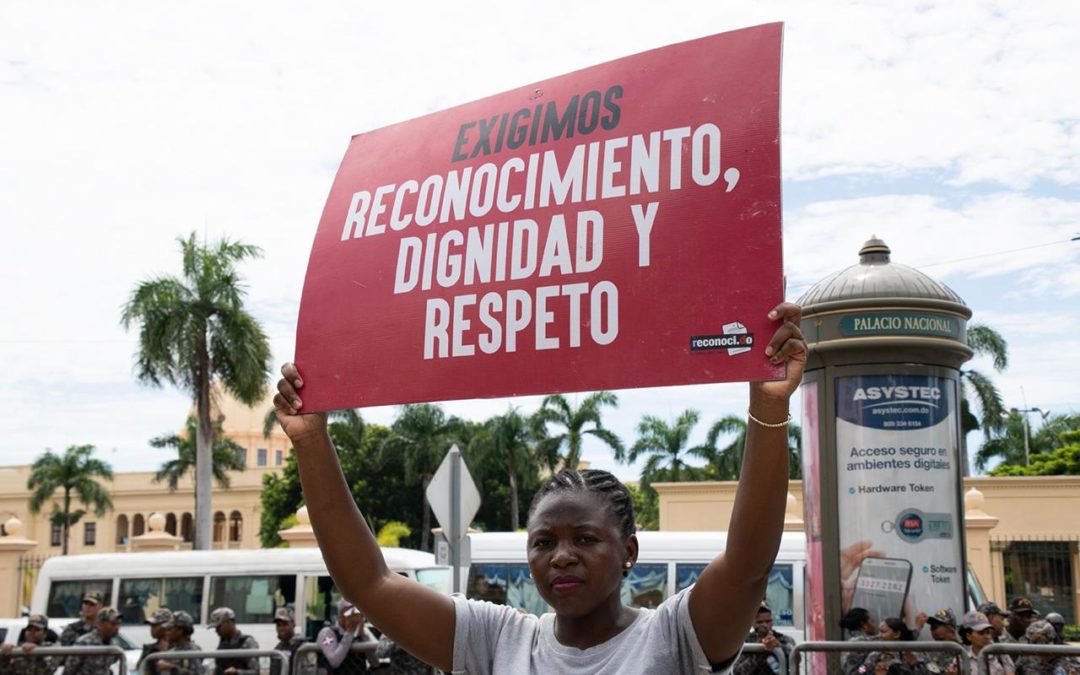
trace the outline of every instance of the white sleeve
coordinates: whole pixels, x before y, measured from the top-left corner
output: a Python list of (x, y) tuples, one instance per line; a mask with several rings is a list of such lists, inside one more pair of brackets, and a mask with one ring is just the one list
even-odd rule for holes
[(672, 632), (678, 646), (678, 652), (686, 667), (685, 672), (702, 673), (717, 673), (721, 675), (730, 674), (742, 648), (721, 668), (714, 669), (706, 656), (695, 631), (689, 609), (689, 600), (693, 585), (664, 602), (658, 610), (667, 614), (666, 621), (674, 625)]
[(451, 675), (487, 675), (491, 673), (495, 656), (496, 646), (503, 631), (523, 621), (525, 617), (512, 607), (482, 601), (470, 600), (459, 593), (451, 596), (454, 602), (456, 617)]

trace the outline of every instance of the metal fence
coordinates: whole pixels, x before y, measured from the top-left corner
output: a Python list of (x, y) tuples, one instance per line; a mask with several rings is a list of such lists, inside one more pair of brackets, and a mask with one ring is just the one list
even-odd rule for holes
[(18, 648), (14, 649), (9, 658), (14, 659), (53, 659), (50, 671), (60, 668), (70, 658), (101, 656), (116, 658), (118, 666), (118, 675), (127, 675), (126, 653), (120, 648), (115, 646), (76, 646), (54, 647), (37, 647), (27, 653)]
[(168, 650), (147, 655), (140, 665), (140, 675), (150, 675), (157, 672), (150, 668), (154, 662), (159, 660), (174, 661), (204, 660), (208, 658), (238, 659), (249, 658), (267, 658), (281, 663), (281, 668), (279, 672), (283, 674), (291, 672), (289, 666), (289, 658), (287, 653), (270, 649), (219, 649), (217, 650), (187, 651), (176, 651)]
[(1080, 647), (1063, 645), (1044, 645), (1009, 643), (995, 643), (984, 648), (978, 655), (977, 661), (981, 666), (981, 672), (989, 672), (989, 660), (992, 656), (1000, 654), (1011, 655), (1046, 655), (1069, 656), (1080, 656)]
[(822, 641), (818, 642), (804, 642), (796, 646), (792, 651), (789, 675), (801, 675), (802, 655), (808, 652), (838, 653), (891, 651), (896, 652), (947, 652), (955, 655), (960, 667), (960, 675), (968, 675), (972, 672), (970, 659), (966, 650), (962, 645), (954, 642), (928, 641)]

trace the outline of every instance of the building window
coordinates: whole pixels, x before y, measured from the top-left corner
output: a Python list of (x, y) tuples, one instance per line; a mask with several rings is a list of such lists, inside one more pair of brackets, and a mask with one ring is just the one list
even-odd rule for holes
[(246, 468), (247, 461), (247, 455), (246, 450), (242, 448), (237, 448), (235, 452), (236, 459), (241, 468)]
[(1027, 541), (1013, 541), (1003, 551), (1006, 602), (1010, 602), (1017, 597), (1027, 597), (1043, 616), (1050, 612), (1057, 612), (1063, 616), (1067, 624), (1076, 623), (1074, 599), (1075, 595), (1073, 562), (1077, 554), (1077, 542)]
[(177, 532), (177, 519), (175, 513), (168, 513), (166, 516), (165, 532), (171, 535), (176, 536)]
[(213, 542), (224, 542), (226, 523), (226, 518), (224, 513), (218, 510), (213, 517)]
[(267, 448), (259, 448), (257, 451), (257, 466), (263, 467), (267, 465)]
[(92, 546), (96, 545), (96, 523), (91, 522), (84, 524), (84, 546)]
[(181, 528), (180, 535), (183, 541), (189, 543), (193, 541), (193, 517), (191, 513), (185, 512), (181, 519)]
[(142, 514), (137, 514), (133, 517), (132, 524), (132, 529), (131, 536), (135, 537), (143, 535), (146, 531), (145, 520)]
[(50, 531), (50, 546), (61, 546), (63, 533), (62, 530), (62, 525), (59, 523), (52, 523)]
[(275, 451), (275, 466), (281, 466), (283, 462), (283, 451), (279, 449)]
[(230, 514), (229, 525), (229, 539), (230, 543), (239, 543), (242, 538), (242, 531), (243, 521), (242, 514), (238, 511), (234, 511)]
[(117, 517), (116, 534), (116, 540), (115, 542), (117, 546), (123, 546), (128, 543), (129, 531), (129, 523), (126, 515), (121, 515)]

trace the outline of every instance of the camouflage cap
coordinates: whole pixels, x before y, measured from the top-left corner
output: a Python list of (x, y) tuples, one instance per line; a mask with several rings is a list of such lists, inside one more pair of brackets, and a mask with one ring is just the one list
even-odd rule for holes
[(1054, 643), (1057, 634), (1052, 624), (1045, 620), (1038, 620), (1031, 623), (1026, 630), (1025, 636), (1029, 643), (1034, 644), (1050, 644)]
[(963, 616), (961, 624), (964, 628), (978, 632), (992, 627), (987, 617), (983, 612), (976, 611), (967, 613)]
[(106, 607), (101, 609), (97, 616), (98, 622), (117, 623), (121, 622), (123, 618), (121, 613), (118, 609), (111, 607)]
[(44, 615), (38, 614), (33, 614), (28, 617), (28, 627), (34, 627), (44, 629), (48, 629), (48, 619)]
[(1039, 616), (1039, 612), (1034, 607), (1030, 599), (1023, 597), (1017, 597), (1009, 602), (1009, 611), (1016, 614), (1030, 614), (1034, 616)]
[(1061, 614), (1054, 612), (1046, 614), (1045, 619), (1046, 621), (1056, 626), (1058, 625), (1065, 626), (1065, 619)]
[(194, 628), (194, 622), (193, 618), (189, 613), (182, 611), (171, 612), (171, 616), (165, 624), (165, 628)]
[(284, 606), (277, 609), (274, 614), (273, 621), (276, 622), (295, 623), (295, 619), (292, 610)]
[(928, 618), (928, 622), (946, 625), (955, 628), (957, 625), (957, 621), (955, 615), (951, 609), (944, 608), (946, 609), (940, 609)]
[(996, 603), (990, 602), (986, 602), (977, 606), (977, 611), (983, 613), (988, 617), (996, 615), (1004, 617), (1008, 615), (1008, 613), (1001, 609)]
[(99, 591), (89, 591), (85, 593), (82, 600), (84, 603), (89, 602), (95, 604), (101, 605), (103, 601), (102, 593)]
[(172, 612), (168, 609), (163, 607), (156, 610), (145, 620), (145, 623), (152, 625), (164, 624), (170, 620), (172, 616)]
[(225, 607), (219, 607), (211, 612), (208, 623), (208, 627), (215, 628), (221, 624), (230, 621), (235, 621), (236, 617), (235, 613), (231, 608)]

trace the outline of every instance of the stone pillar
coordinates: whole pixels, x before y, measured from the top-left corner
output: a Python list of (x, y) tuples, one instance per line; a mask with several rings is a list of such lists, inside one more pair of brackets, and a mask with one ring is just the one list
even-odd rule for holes
[(144, 534), (131, 538), (131, 551), (136, 552), (169, 551), (176, 551), (183, 542), (182, 538), (170, 534), (164, 531), (166, 518), (159, 513), (153, 513), (147, 520), (148, 531)]
[(801, 509), (798, 501), (793, 494), (789, 491), (787, 495), (787, 503), (784, 521), (784, 531), (789, 532), (793, 531), (800, 532), (804, 531), (805, 525), (801, 513)]
[(278, 532), (279, 536), (287, 543), (288, 547), (298, 548), (303, 547), (317, 547), (318, 545), (312, 528), (310, 524), (310, 520), (306, 506), (302, 506), (296, 513), (297, 523), (295, 526)]
[(11, 517), (4, 524), (6, 535), (0, 538), (0, 615), (7, 616), (21, 616), (20, 597), (20, 563), (22, 556), (37, 546), (37, 542), (21, 536), (23, 524), (17, 517)]
[(973, 487), (964, 495), (968, 561), (977, 578), (991, 584), (993, 587), (984, 588), (990, 599), (1002, 604), (1005, 597), (998, 597), (996, 586), (993, 582), (995, 576), (993, 570), (993, 557), (996, 553), (991, 549), (990, 531), (998, 524), (999, 519), (983, 511), (985, 500), (982, 492)]

